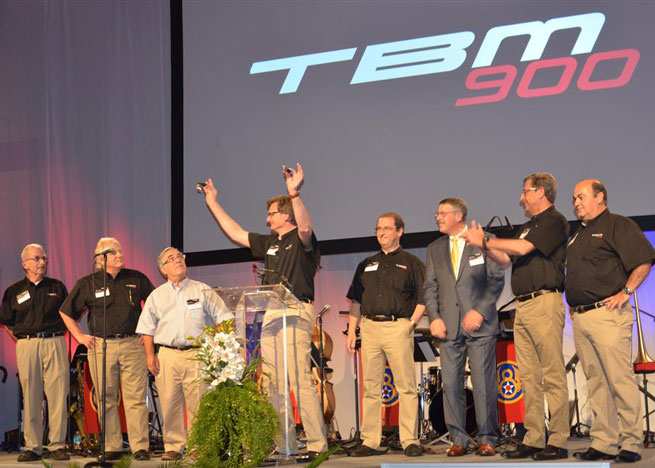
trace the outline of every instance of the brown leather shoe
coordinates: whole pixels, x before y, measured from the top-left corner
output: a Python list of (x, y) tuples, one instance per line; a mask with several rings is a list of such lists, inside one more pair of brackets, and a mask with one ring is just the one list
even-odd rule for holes
[(480, 456), (494, 456), (496, 453), (495, 449), (492, 445), (488, 444), (480, 444), (476, 451), (476, 454)]
[(448, 450), (447, 452), (447, 456), (452, 457), (457, 457), (462, 456), (466, 454), (466, 449), (463, 447), (459, 445), (452, 445)]

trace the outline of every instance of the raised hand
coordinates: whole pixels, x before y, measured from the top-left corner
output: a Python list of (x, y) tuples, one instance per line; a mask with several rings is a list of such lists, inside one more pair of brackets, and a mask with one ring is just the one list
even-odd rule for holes
[(300, 163), (297, 162), (296, 169), (288, 168), (288, 172), (284, 170), (284, 175), (286, 182), (288, 193), (292, 197), (297, 195), (304, 182), (304, 172), (302, 167)]

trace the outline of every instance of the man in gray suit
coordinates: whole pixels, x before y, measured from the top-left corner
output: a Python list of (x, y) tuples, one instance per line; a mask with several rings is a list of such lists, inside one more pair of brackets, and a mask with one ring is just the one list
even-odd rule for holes
[(469, 437), (465, 429), (465, 406), (464, 373), (467, 354), (471, 371), (479, 445), (476, 453), (481, 456), (493, 456), (498, 438), (496, 365), (496, 336), (498, 332), (498, 320), (496, 302), (504, 286), (504, 272), (495, 262), (488, 262), (480, 248), (468, 246), (460, 235), (466, 230), (467, 204), (459, 198), (447, 198), (440, 202), (435, 216), (439, 229), (444, 235), (430, 244), (427, 251), (424, 296), (432, 334), (442, 340), (440, 347), (442, 372), (444, 385), (444, 410), (445, 420), (453, 445), (447, 452), (447, 456), (463, 456), (467, 450)]

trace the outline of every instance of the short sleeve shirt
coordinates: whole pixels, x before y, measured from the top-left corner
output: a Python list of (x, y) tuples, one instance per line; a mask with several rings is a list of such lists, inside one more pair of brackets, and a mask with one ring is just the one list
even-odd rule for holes
[(8, 287), (3, 296), (0, 312), (0, 323), (9, 327), (15, 335), (26, 335), (44, 332), (46, 333), (65, 332), (66, 328), (60, 315), (59, 310), (67, 295), (67, 289), (61, 281), (45, 276), (38, 284), (34, 284), (26, 278)]
[(638, 266), (645, 263), (652, 263), (655, 259), (655, 250), (637, 224), (629, 218), (611, 213), (607, 209), (595, 218), (578, 228), (568, 245), (567, 258), (566, 298), (570, 306), (593, 304), (617, 293), (624, 288), (631, 271)]
[(256, 233), (249, 233), (249, 240), (251, 252), (254, 258), (264, 260), (265, 270), (272, 270), (264, 273), (263, 284), (267, 285), (282, 283), (290, 283), (292, 293), (302, 301), (314, 301), (314, 277), (319, 265), (318, 241), (312, 232), (312, 246), (308, 251), (300, 239), (297, 228), (280, 237), (276, 234), (265, 235)]
[(565, 217), (552, 206), (550, 208), (535, 216), (523, 225), (519, 230), (515, 238), (524, 239), (532, 243), (535, 248), (532, 252), (522, 256), (512, 256), (511, 259), (513, 264), (511, 282), (513, 292), (516, 296), (544, 289), (564, 289), (566, 248), (570, 227)]
[(107, 315), (106, 314), (107, 335), (124, 334), (134, 334), (142, 308), (142, 304), (155, 288), (145, 274), (135, 270), (123, 268), (115, 277), (101, 270), (79, 279), (60, 309), (63, 313), (77, 320), (79, 319), (84, 310), (88, 309), (89, 313), (87, 320), (88, 327), (91, 334), (97, 336), (103, 336), (103, 276), (106, 277), (107, 290), (105, 295), (106, 299)]
[(375, 255), (367, 258), (358, 265), (346, 297), (362, 305), (360, 311), (363, 316), (380, 315), (394, 316), (407, 318), (411, 317), (417, 304), (424, 304), (422, 287), (425, 275), (425, 267), (423, 262), (417, 257), (400, 248), (387, 254), (381, 251)]

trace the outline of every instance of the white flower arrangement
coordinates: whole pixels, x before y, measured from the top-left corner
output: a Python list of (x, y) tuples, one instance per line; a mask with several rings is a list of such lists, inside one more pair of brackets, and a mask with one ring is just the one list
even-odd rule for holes
[(228, 385), (241, 385), (244, 376), (250, 376), (243, 356), (241, 352), (242, 347), (236, 334), (231, 320), (222, 323), (215, 327), (206, 327), (202, 334), (197, 340), (198, 352), (195, 359), (203, 363), (202, 374), (202, 380), (209, 383), (211, 389), (217, 389), (221, 384)]

